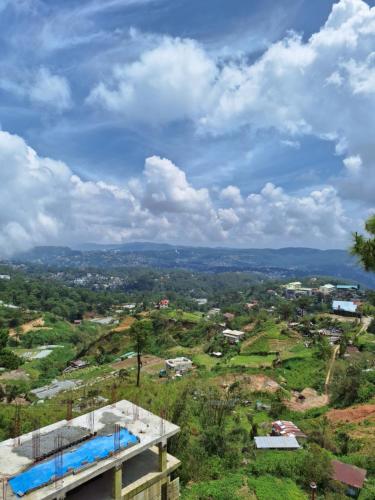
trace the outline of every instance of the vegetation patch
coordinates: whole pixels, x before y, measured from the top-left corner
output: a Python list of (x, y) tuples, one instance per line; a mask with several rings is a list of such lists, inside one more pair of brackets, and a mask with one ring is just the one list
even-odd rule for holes
[(263, 476), (256, 478), (249, 478), (248, 482), (250, 489), (254, 490), (258, 500), (307, 500), (307, 495), (290, 479), (281, 479), (271, 476)]

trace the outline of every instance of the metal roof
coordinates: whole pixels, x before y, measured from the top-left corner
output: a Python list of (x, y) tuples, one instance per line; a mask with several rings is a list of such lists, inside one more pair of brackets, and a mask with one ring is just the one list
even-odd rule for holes
[(332, 477), (336, 480), (349, 485), (356, 488), (362, 488), (367, 472), (366, 470), (335, 460), (333, 460), (332, 463), (333, 473)]
[(286, 437), (282, 436), (257, 436), (254, 438), (257, 449), (296, 449), (301, 448), (296, 438), (291, 436)]
[(357, 306), (354, 302), (350, 301), (340, 301), (334, 300), (332, 304), (333, 311), (334, 310), (340, 311), (338, 310), (340, 310), (348, 312), (353, 312), (353, 313), (357, 311)]

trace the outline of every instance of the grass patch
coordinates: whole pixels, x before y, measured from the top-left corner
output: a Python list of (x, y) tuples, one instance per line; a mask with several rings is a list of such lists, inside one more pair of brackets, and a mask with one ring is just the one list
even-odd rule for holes
[(207, 481), (195, 484), (192, 486), (182, 491), (181, 500), (201, 500), (205, 499), (226, 500), (239, 500), (244, 497), (240, 495), (239, 491), (243, 485), (243, 478), (241, 474), (227, 474), (223, 479)]
[(290, 479), (281, 479), (271, 476), (263, 476), (258, 478), (252, 477), (248, 479), (249, 488), (255, 491), (258, 500), (307, 500), (307, 495), (297, 486), (295, 482)]
[(240, 354), (232, 358), (229, 363), (232, 366), (245, 366), (253, 368), (257, 368), (263, 366), (268, 366), (268, 367), (272, 366), (272, 362), (275, 358), (275, 355), (271, 354), (267, 355), (244, 355)]
[(278, 368), (275, 372), (280, 378), (283, 377), (286, 381), (289, 388), (300, 391), (307, 387), (311, 387), (319, 391), (323, 389), (324, 382), (326, 374), (326, 362), (317, 358), (310, 358), (303, 359), (300, 356), (284, 361), (282, 368)]

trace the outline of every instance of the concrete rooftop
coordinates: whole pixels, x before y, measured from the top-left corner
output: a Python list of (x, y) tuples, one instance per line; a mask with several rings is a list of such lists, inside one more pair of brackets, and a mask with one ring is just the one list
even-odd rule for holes
[[(68, 475), (58, 484), (52, 483), (26, 495), (22, 498), (29, 500), (51, 499), (56, 498), (57, 494), (66, 492), (126, 461), (179, 432), (179, 427), (126, 400), (122, 400), (113, 405), (108, 405), (89, 414), (82, 415), (69, 421), (63, 420), (40, 429), (40, 439), (47, 438), (49, 433), (64, 433), (67, 427), (81, 429), (85, 428), (100, 434), (113, 432), (115, 424), (126, 428), (139, 438), (140, 442), (126, 449), (119, 451), (116, 455), (96, 462), (86, 469), (72, 475)], [(0, 477), (12, 477), (22, 472), (34, 464), (33, 460), (21, 452), (23, 446), (32, 440), (32, 433), (21, 435), (19, 439), (21, 446), (15, 446), (15, 439), (10, 439), (0, 443)], [(16, 498), (8, 484), (6, 500)]]

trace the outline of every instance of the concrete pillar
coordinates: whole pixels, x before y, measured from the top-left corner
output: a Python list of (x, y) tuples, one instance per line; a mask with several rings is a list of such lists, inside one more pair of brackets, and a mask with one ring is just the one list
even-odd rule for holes
[(167, 445), (166, 441), (163, 441), (158, 444), (159, 454), (159, 471), (162, 472), (166, 470), (167, 468)]
[(121, 500), (122, 486), (122, 464), (121, 464), (113, 468), (113, 481), (112, 494), (112, 498), (115, 500)]
[[(160, 472), (164, 472), (167, 468), (167, 444), (166, 440), (164, 440), (158, 444), (159, 454), (159, 470)], [(168, 491), (167, 484), (165, 481), (165, 483), (161, 485), (161, 500), (167, 500), (168, 496)]]

